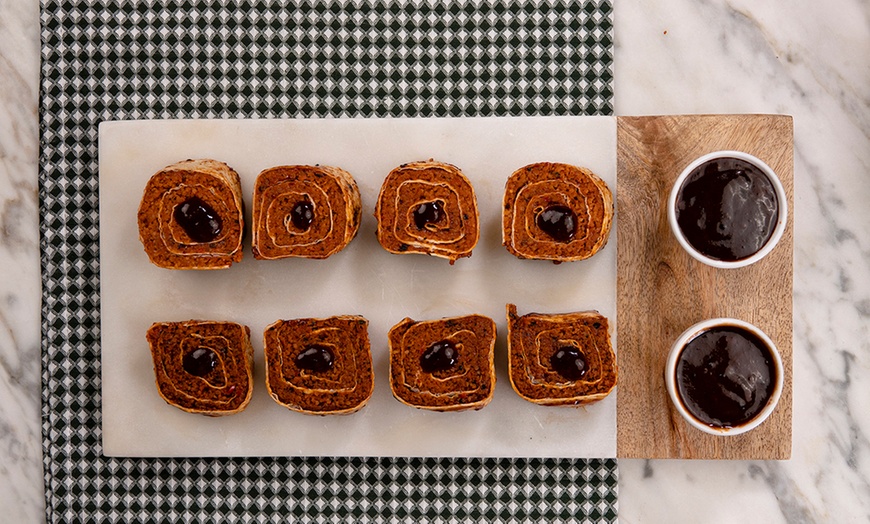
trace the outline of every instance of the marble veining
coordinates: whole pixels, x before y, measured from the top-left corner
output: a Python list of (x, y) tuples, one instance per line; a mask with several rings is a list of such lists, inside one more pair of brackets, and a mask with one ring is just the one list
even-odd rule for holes
[(0, 520), (8, 522), (36, 522), (42, 520), (44, 506), (40, 412), (40, 291), (37, 182), (38, 132), (37, 107), (39, 56), (38, 3), (32, 2), (0, 2), (0, 273), (0, 425)]
[[(860, 0), (813, 1), (695, 0), (616, 0), (615, 5), (615, 107), (618, 115), (755, 112), (792, 114), (795, 119), (795, 173), (794, 420), (793, 459), (780, 462), (744, 462), (620, 460), (620, 521), (625, 522), (866, 522), (870, 517), (870, 314), (870, 175), (870, 62), (870, 3)], [(0, 489), (1, 521), (36, 522), (43, 518), (40, 421), (39, 278), (36, 182), (38, 147), (37, 106), (39, 60), (38, 0), (0, 2), (0, 268)]]
[[(870, 191), (870, 141), (868, 137), (870, 68), (865, 55), (870, 46), (867, 2), (840, 1), (823, 5), (803, 0), (791, 3), (733, 0), (697, 2), (676, 1), (663, 8), (659, 3), (640, 1), (616, 3), (615, 104), (617, 114), (768, 112), (794, 115), (795, 143), (794, 428), (792, 460), (780, 462), (695, 463), (682, 461), (620, 461), (620, 517), (623, 522), (678, 521), (852, 522), (870, 519), (870, 418), (866, 405), (870, 395), (870, 325), (867, 321), (870, 298), (870, 213), (865, 202)], [(716, 507), (729, 509), (727, 515), (710, 511)]]

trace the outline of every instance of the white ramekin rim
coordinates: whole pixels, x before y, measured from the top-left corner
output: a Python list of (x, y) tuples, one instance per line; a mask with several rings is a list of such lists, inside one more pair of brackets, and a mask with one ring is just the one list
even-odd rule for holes
[[(784, 383), (784, 369), (781, 356), (775, 344), (761, 329), (745, 321), (733, 318), (721, 317), (698, 322), (687, 329), (676, 339), (671, 348), (664, 371), (666, 387), (673, 405), (679, 414), (692, 426), (705, 433), (722, 436), (734, 436), (750, 431), (761, 424), (769, 417), (776, 407), (782, 394)], [(720, 427), (712, 427), (700, 421), (691, 414), (685, 406), (679, 394), (676, 379), (676, 366), (683, 349), (688, 342), (703, 332), (715, 327), (733, 326), (745, 329), (759, 338), (769, 349), (776, 372), (776, 380), (771, 397), (766, 405), (753, 419), (742, 425), (728, 428)]]
[[(750, 154), (741, 151), (729, 150), (722, 150), (709, 153), (695, 159), (683, 170), (674, 183), (670, 192), (667, 204), (668, 221), (673, 235), (681, 246), (690, 256), (703, 263), (710, 266), (723, 269), (730, 269), (748, 266), (762, 259), (773, 250), (783, 235), (787, 224), (788, 212), (788, 200), (782, 183), (778, 176), (765, 162)], [(767, 177), (773, 185), (777, 199), (778, 209), (778, 218), (770, 239), (759, 251), (749, 257), (735, 261), (724, 261), (709, 257), (700, 252), (689, 243), (678, 224), (676, 214), (676, 201), (684, 182), (694, 169), (706, 162), (718, 158), (736, 158), (752, 164), (759, 168)]]

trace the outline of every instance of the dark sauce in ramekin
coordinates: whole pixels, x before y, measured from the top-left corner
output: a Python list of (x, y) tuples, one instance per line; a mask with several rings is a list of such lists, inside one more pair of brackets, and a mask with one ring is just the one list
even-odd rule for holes
[(676, 202), (676, 216), (679, 227), (688, 242), (699, 252), (711, 258), (729, 262), (745, 259), (760, 251), (771, 238), (778, 220), (778, 202), (774, 185), (758, 167), (748, 162), (737, 158), (727, 157), (712, 159), (698, 166), (688, 175), (679, 192)]
[(696, 419), (712, 427), (730, 428), (749, 422), (761, 412), (771, 399), (777, 382), (777, 372), (771, 350), (761, 339), (751, 332), (737, 326), (718, 326), (706, 330), (688, 342), (680, 355), (676, 367), (676, 378), (678, 393), (685, 407)]

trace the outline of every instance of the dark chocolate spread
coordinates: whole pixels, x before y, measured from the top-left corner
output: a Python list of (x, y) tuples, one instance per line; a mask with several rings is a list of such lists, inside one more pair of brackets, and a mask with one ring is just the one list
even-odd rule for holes
[(295, 361), (297, 366), (301, 369), (317, 373), (325, 372), (329, 370), (333, 367), (335, 358), (333, 351), (328, 347), (323, 345), (314, 344), (307, 347), (297, 355)]
[(555, 205), (542, 210), (536, 217), (536, 223), (537, 227), (558, 242), (568, 242), (572, 240), (576, 234), (577, 224), (577, 217), (573, 210), (565, 206)]
[(220, 235), (222, 228), (222, 222), (219, 216), (211, 206), (198, 197), (194, 196), (189, 198), (182, 203), (175, 207), (173, 215), (175, 220), (194, 242), (205, 243), (213, 241)]
[(447, 340), (443, 340), (435, 343), (428, 347), (423, 353), (420, 358), (421, 369), (427, 373), (431, 373), (448, 370), (456, 364), (459, 354), (458, 349), (454, 344)]
[(679, 192), (676, 203), (676, 217), (680, 228), (689, 243), (698, 251), (711, 258), (724, 261), (735, 261), (747, 258), (758, 252), (770, 240), (778, 220), (778, 203), (774, 186), (765, 174), (755, 165), (737, 158), (717, 158), (704, 163), (693, 170), (686, 179)]
[(585, 357), (575, 346), (562, 346), (551, 357), (550, 361), (553, 368), (560, 375), (568, 380), (574, 381), (579, 380), (586, 374), (588, 367)]
[(189, 352), (183, 356), (182, 362), (182, 366), (185, 371), (190, 374), (199, 377), (203, 377), (211, 372), (218, 364), (218, 358), (213, 350), (202, 347)]
[(294, 227), (302, 231), (307, 231), (310, 227), (314, 219), (314, 208), (312, 203), (307, 200), (303, 200), (296, 203), (292, 209), (290, 215), (291, 221)]
[(420, 230), (426, 229), (426, 225), (439, 223), (445, 215), (442, 202), (437, 200), (430, 202), (425, 202), (419, 205), (413, 212), (413, 216), (416, 227)]
[(701, 422), (712, 427), (728, 428), (741, 425), (748, 422), (761, 412), (772, 396), (777, 378), (772, 356), (766, 344), (751, 332), (736, 326), (724, 326), (709, 329), (689, 341), (681, 354), (676, 367), (676, 379), (679, 395), (688, 411)]

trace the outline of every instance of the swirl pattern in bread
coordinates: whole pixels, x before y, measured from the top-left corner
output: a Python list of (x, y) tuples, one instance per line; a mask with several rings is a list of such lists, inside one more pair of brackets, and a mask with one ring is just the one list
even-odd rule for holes
[(239, 175), (224, 163), (208, 159), (182, 161), (167, 167), (152, 176), (146, 185), (138, 212), (139, 237), (151, 262), (160, 267), (171, 269), (223, 269), (242, 259), (242, 241), (244, 229), (243, 204)]
[(479, 238), (479, 216), (474, 188), (466, 177), (456, 166), (430, 160), (401, 165), (390, 172), (381, 187), (375, 212), (378, 223), (377, 233), (380, 244), (389, 252), (398, 254), (417, 253), (427, 254), (448, 259), (451, 264), (460, 257), (469, 257)]
[(253, 390), (253, 356), (249, 327), (230, 322), (190, 320), (183, 322), (166, 322), (154, 323), (149, 329), (146, 336), (151, 350), (158, 392), (166, 402), (187, 412), (216, 416), (228, 415), (242, 411), (249, 403)]
[(555, 262), (583, 260), (592, 256), (606, 244), (611, 228), (613, 213), (612, 193), (604, 181), (587, 169), (566, 164), (554, 163), (535, 163), (523, 167), (514, 172), (506, 182), (503, 204), (503, 243), (509, 252), (520, 258), (551, 260)]
[[(588, 404), (602, 399), (608, 395), (617, 382), (617, 366), (611, 343), (607, 318), (594, 311), (559, 314), (544, 314), (532, 313), (518, 317), (516, 305), (507, 304), (509, 377), (513, 388), (521, 397), (531, 402), (544, 405), (579, 405)], [(578, 356), (574, 359), (568, 359), (573, 354)], [(577, 358), (582, 365), (577, 365)]]
[(264, 335), (264, 343), (266, 366), (266, 387), (271, 397), (279, 404), (295, 411), (310, 414), (349, 414), (361, 409), (370, 399), (374, 386), (374, 380), (371, 352), (367, 329), (368, 321), (360, 316), (345, 315), (319, 319), (313, 318), (277, 321), (266, 328)]
[(390, 381), (393, 394), (399, 401), (410, 406), (437, 411), (455, 411), (469, 409), (480, 409), (491, 401), (495, 388), (494, 347), (496, 336), (496, 325), (491, 319), (480, 315), (465, 316), (418, 322), (407, 318), (396, 325), (389, 331), (390, 359)]
[(296, 165), (275, 167), (262, 171), (257, 178), (253, 196), (252, 225), (252, 248), (254, 257), (258, 259), (275, 259), (287, 257), (299, 257), (324, 259), (341, 250), (353, 239), (359, 229), (361, 214), (361, 202), (358, 186), (349, 173), (337, 167)]

